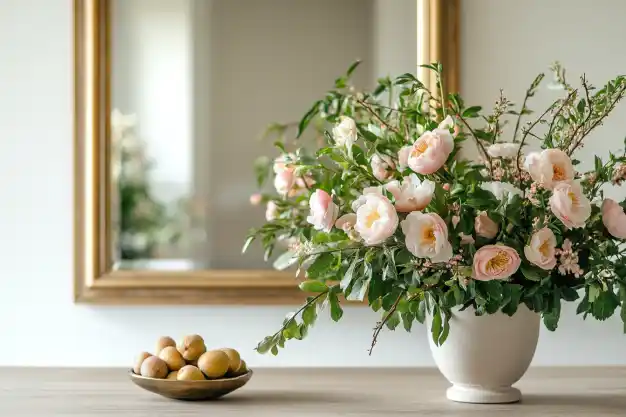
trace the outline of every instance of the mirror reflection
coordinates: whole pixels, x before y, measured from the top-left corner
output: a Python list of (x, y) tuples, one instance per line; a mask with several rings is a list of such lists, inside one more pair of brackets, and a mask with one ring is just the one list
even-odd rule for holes
[[(252, 166), (257, 156), (272, 154), (273, 140), (263, 139), (263, 134), (271, 123), (296, 123), (313, 102), (333, 86), (335, 78), (357, 59), (363, 60), (353, 82), (359, 87), (369, 88), (377, 78), (391, 73), (414, 72), (416, 59), (415, 42), (415, 2), (411, 0), (297, 0), (112, 0), (111, 5), (111, 184), (112, 247), (118, 269), (268, 269), (272, 263), (265, 263), (261, 251), (241, 256), (241, 247), (249, 228), (262, 223), (266, 208), (255, 204), (250, 197), (257, 191)], [(315, 132), (311, 131), (303, 140), (315, 140)], [(284, 131), (285, 136), (295, 135), (295, 128)]]

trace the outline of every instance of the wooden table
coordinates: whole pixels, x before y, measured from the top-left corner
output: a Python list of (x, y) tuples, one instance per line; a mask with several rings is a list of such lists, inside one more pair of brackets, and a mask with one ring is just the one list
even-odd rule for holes
[(184, 402), (166, 399), (138, 388), (131, 383), (123, 369), (0, 368), (0, 417), (22, 416), (114, 416), (118, 417), (133, 416), (249, 416), (254, 417), (303, 416), (481, 416), (601, 417), (608, 416), (626, 416), (626, 368), (570, 368), (532, 369), (517, 386), (522, 390), (524, 397), (521, 403), (505, 405), (472, 405), (449, 402), (444, 397), (447, 382), (434, 369), (257, 369), (251, 381), (243, 388), (216, 402)]

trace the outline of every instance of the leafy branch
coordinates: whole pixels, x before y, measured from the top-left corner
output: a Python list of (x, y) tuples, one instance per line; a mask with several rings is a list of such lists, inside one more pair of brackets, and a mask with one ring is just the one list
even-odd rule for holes
[(384, 326), (395, 312), (396, 312), (398, 305), (407, 292), (403, 290), (399, 295), (391, 307), (384, 316), (382, 320), (378, 322), (374, 330), (371, 346), (369, 350), (369, 355), (371, 355), (376, 344), (378, 339), (378, 337)]

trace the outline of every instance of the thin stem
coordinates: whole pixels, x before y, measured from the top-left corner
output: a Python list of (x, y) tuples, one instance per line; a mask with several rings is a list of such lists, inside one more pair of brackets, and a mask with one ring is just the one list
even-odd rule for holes
[(272, 339), (283, 332), (283, 330), (287, 328), (295, 319), (302, 311), (314, 303), (323, 296), (329, 293), (329, 289), (315, 296), (301, 307), (301, 308), (294, 313), (289, 320), (287, 320), (283, 326), (276, 332), (271, 336)]
[(527, 89), (526, 93), (522, 106), (520, 113), (518, 116), (513, 135), (513, 142), (515, 142), (517, 137), (523, 114), (526, 109), (526, 105), (529, 97), (530, 97), (531, 91)]
[(468, 123), (461, 115), (458, 111), (456, 115), (463, 124), (467, 127), (483, 156), (488, 162), (490, 173), (493, 174), (492, 161), (483, 145), (480, 141), (475, 132)]
[(440, 104), (442, 109), (443, 119), (445, 119), (447, 115), (446, 111), (445, 100), (443, 85), (442, 75), (440, 71), (437, 71), (437, 87), (439, 91), (439, 94), (441, 98)]
[(402, 291), (386, 314), (383, 318), (377, 325), (374, 330), (373, 339), (369, 351), (369, 355), (371, 356), (373, 349), (377, 342), (378, 337), (383, 328), (385, 324), (390, 318), (393, 313), (395, 313), (399, 303), (406, 293), (406, 291)]
[(355, 100), (368, 111), (377, 121), (390, 130), (402, 136), (402, 133), (395, 127), (391, 125), (390, 125), (385, 121), (371, 108), (369, 104), (362, 100), (358, 99)]

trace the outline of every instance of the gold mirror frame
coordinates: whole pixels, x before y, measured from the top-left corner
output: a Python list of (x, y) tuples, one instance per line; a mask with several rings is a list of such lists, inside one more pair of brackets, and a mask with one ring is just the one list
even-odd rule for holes
[[(292, 273), (282, 273), (269, 270), (206, 270), (182, 271), (114, 270), (110, 247), (109, 145), (106, 139), (109, 135), (108, 117), (110, 106), (109, 0), (74, 0), (75, 94), (75, 169), (75, 302), (80, 303), (105, 304), (243, 304), (251, 305), (284, 304), (300, 304), (303, 298)], [(416, 0), (418, 28), (417, 39), (418, 64), (440, 61), (446, 70), (446, 84), (449, 90), (458, 92), (459, 42), (459, 0)], [(426, 85), (433, 85), (427, 72), (418, 69), (418, 76)]]

